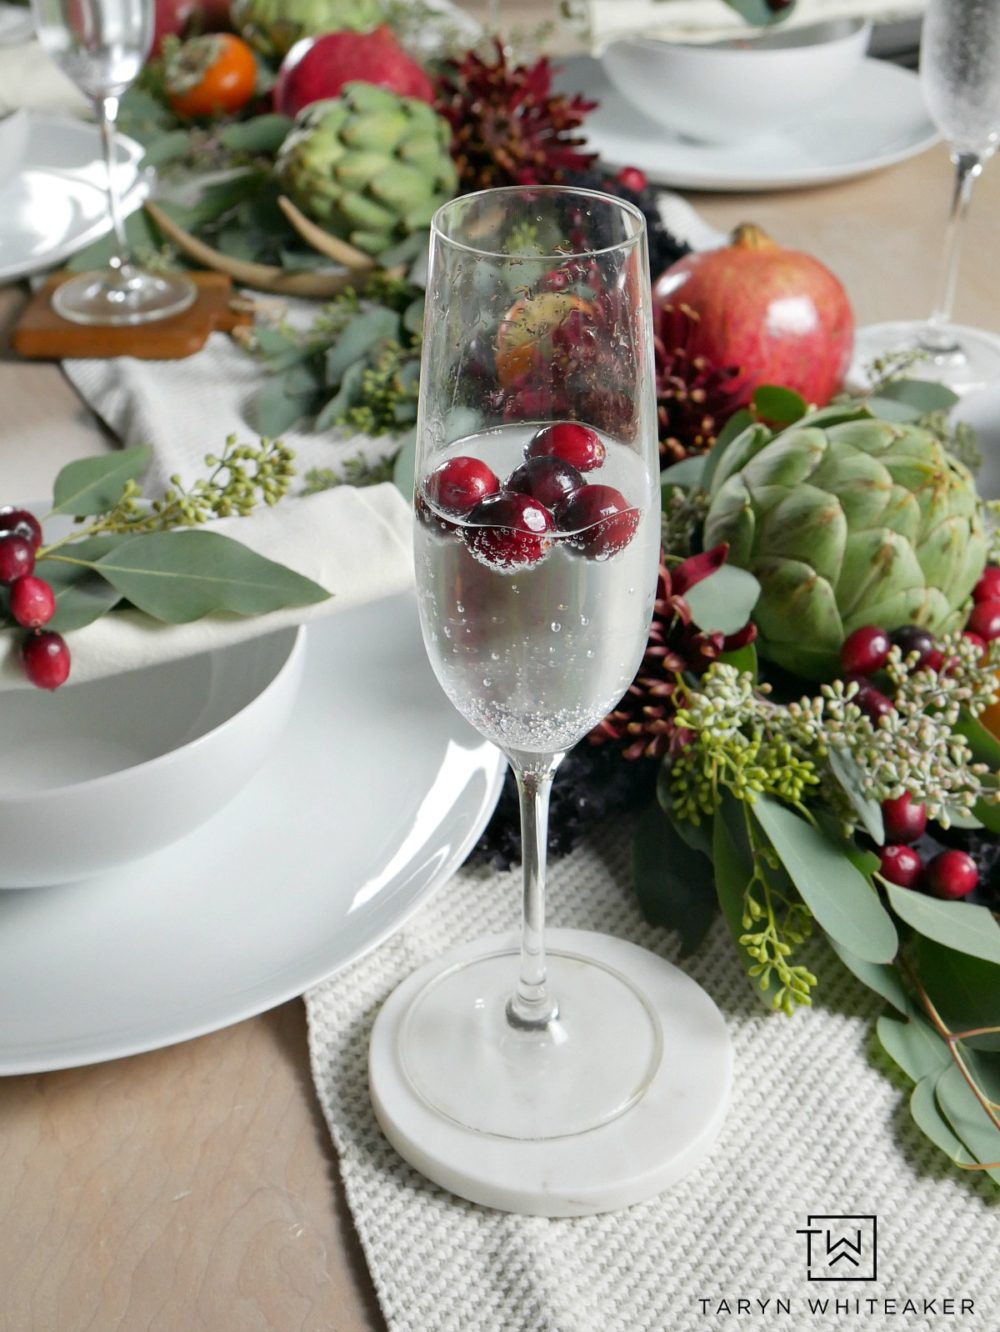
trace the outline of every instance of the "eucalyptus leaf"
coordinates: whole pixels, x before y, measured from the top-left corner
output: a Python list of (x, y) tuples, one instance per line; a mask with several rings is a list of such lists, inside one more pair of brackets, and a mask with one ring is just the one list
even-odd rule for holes
[(952, 1061), (947, 1044), (923, 1017), (912, 1012), (904, 1021), (886, 1014), (879, 1018), (876, 1029), (879, 1040), (885, 1051), (914, 1082), (919, 1082), (926, 1078), (935, 1079)]
[(755, 413), (769, 425), (784, 427), (795, 423), (805, 416), (809, 406), (803, 397), (795, 391), (781, 386), (768, 384), (757, 387), (752, 398), (752, 406)]
[(985, 1172), (996, 1182), (1000, 1184), (1000, 1130), (991, 1121), (986, 1110), (976, 1097), (957, 1064), (952, 1064), (939, 1075), (935, 1084), (935, 1094), (938, 1105), (949, 1125), (974, 1158), (980, 1164), (993, 1166)]
[(685, 596), (694, 623), (705, 632), (734, 633), (746, 625), (759, 598), (761, 589), (758, 580), (747, 571), (726, 564), (687, 590)]
[[(725, 796), (714, 818), (713, 831), (713, 857), (717, 895), (724, 919), (735, 942), (741, 963), (748, 974), (754, 962), (738, 942), (746, 932), (743, 923), (746, 893), (753, 875), (752, 853), (745, 824), (743, 807), (730, 796)], [(762, 985), (760, 977), (750, 977), (754, 989), (763, 1004), (770, 1009), (778, 987), (772, 974)]]
[(231, 150), (272, 155), (278, 151), (294, 124), (291, 118), (278, 114), (257, 115), (248, 120), (227, 125), (218, 135), (223, 146)]
[(326, 380), (329, 387), (337, 387), (348, 369), (357, 362), (381, 342), (398, 340), (401, 326), (400, 316), (394, 311), (383, 306), (376, 306), (354, 316), (337, 338), (326, 354), (325, 362)]
[(915, 421), (921, 416), (921, 412), (912, 405), (886, 396), (880, 392), (870, 396), (867, 400), (869, 406), (874, 415), (883, 420), (896, 423), (906, 423)]
[(421, 294), (408, 305), (403, 312), (402, 319), (403, 329), (414, 336), (421, 334), (423, 325), (425, 302), (424, 294)]
[(666, 468), (660, 474), (661, 494), (666, 501), (675, 489), (692, 489), (703, 485), (707, 460), (706, 455), (692, 455)]
[(137, 445), (110, 453), (77, 460), (64, 466), (58, 474), (54, 484), (52, 514), (88, 516), (102, 513), (113, 507), (121, 497), (127, 482), (135, 479), (145, 471), (152, 457), (152, 449), (146, 445)]
[(260, 555), (234, 540), (217, 533), (197, 529), (135, 536), (95, 562), (94, 568), (135, 607), (166, 623), (187, 623), (219, 610), (244, 615), (255, 615), (287, 607), (310, 605), (326, 599), (330, 594), (311, 580)]
[(191, 137), (188, 130), (181, 128), (157, 136), (148, 143), (141, 164), (143, 168), (158, 168), (186, 158), (191, 148)]
[(65, 633), (82, 628), (99, 618), (121, 600), (121, 594), (90, 566), (95, 561), (116, 548), (129, 537), (122, 535), (109, 535), (100, 537), (87, 538), (67, 544), (55, 555), (43, 558), (37, 565), (38, 572), (49, 583), (55, 596), (56, 611), (46, 627), (55, 632)]
[(936, 1096), (936, 1085), (939, 1075), (930, 1075), (920, 1080), (913, 1089), (910, 1099), (910, 1111), (915, 1122), (928, 1139), (952, 1160), (961, 1163), (970, 1163), (970, 1153), (943, 1115)]
[(272, 439), (279, 437), (304, 417), (310, 415), (314, 404), (314, 399), (310, 396), (292, 395), (288, 393), (282, 376), (275, 376), (262, 388), (253, 401), (251, 411), (254, 426), (261, 435)]
[(754, 815), (767, 835), (804, 901), (826, 933), (864, 961), (875, 963), (890, 963), (897, 953), (898, 940), (893, 922), (874, 889), (833, 839), (775, 800), (761, 793), (752, 808)]
[(403, 495), (408, 503), (412, 503), (414, 496), (416, 455), (416, 439), (414, 434), (413, 439), (402, 446), (397, 455), (393, 469), (393, 482)]
[(827, 934), (827, 941), (838, 958), (864, 985), (885, 999), (901, 1012), (907, 1012), (908, 1004), (906, 993), (895, 967), (882, 963), (872, 963), (861, 958)]
[(916, 415), (920, 416), (939, 411), (947, 413), (960, 401), (959, 395), (942, 383), (922, 379), (916, 377), (891, 380), (880, 387), (878, 393), (879, 399), (905, 404), (913, 408)]
[(1000, 927), (987, 907), (962, 901), (944, 901), (889, 883), (887, 889), (889, 901), (896, 914), (920, 934), (956, 951), (1000, 965)]
[(832, 744), (828, 750), (827, 760), (832, 773), (846, 795), (869, 835), (880, 847), (885, 841), (884, 822), (880, 804), (864, 793), (862, 773), (849, 751)]
[[(1000, 1026), (1000, 965), (959, 952), (923, 935), (917, 935), (915, 942), (915, 961), (920, 980), (945, 1024), (953, 1032), (988, 1026)], [(971, 1038), (970, 1044), (984, 1050), (1000, 1050), (1000, 1032)]]
[(676, 931), (681, 938), (683, 952), (688, 955), (699, 946), (710, 928), (717, 906), (711, 862), (694, 850), (681, 838), (669, 819), (655, 803), (644, 810), (636, 825), (632, 859), (634, 884), (641, 909), (648, 922)]
[(343, 375), (338, 392), (329, 400), (318, 414), (315, 424), (316, 432), (322, 432), (333, 428), (340, 423), (340, 419), (346, 412), (360, 397), (366, 366), (362, 360), (349, 365)]
[(996, 835), (1000, 835), (1000, 804), (993, 803), (981, 798), (974, 805), (974, 813), (984, 828)]
[(660, 804), (660, 808), (664, 810), (664, 816), (669, 819), (678, 836), (685, 842), (690, 849), (699, 853), (711, 861), (712, 857), (712, 826), (704, 821), (696, 825), (688, 820), (678, 820), (672, 816), (671, 811)]

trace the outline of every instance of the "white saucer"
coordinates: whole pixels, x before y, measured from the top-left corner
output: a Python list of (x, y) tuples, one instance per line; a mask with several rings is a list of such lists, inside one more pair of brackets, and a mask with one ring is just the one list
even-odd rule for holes
[(235, 1022), (294, 997), (380, 942), (459, 866), (495, 807), (505, 770), (501, 755), (468, 726), (445, 698), (426, 661), (413, 597), (396, 597), (310, 624), (304, 681), (288, 730), (271, 758), (232, 804), (194, 833), (160, 853), (84, 883), (0, 894), (0, 1073), (13, 1074), (81, 1065), (167, 1045)]
[[(612, 973), (640, 994), (658, 1031), (657, 1053), (640, 1092), (611, 1119), (583, 1131), (519, 1137), (472, 1129), (431, 1105), (407, 1073), (406, 1041), (408, 1020), (422, 998), (441, 979), (487, 957), (509, 964), (512, 980), (516, 973), (518, 943), (498, 935), (466, 944), (420, 968), (393, 991), (374, 1022), (369, 1053), (370, 1090), (376, 1117), (389, 1142), (412, 1166), (441, 1187), (481, 1205), (526, 1215), (572, 1217), (617, 1210), (657, 1195), (697, 1168), (711, 1150), (723, 1123), (730, 1098), (733, 1056), (725, 1021), (712, 1000), (690, 977), (662, 958), (628, 941), (587, 931), (556, 928), (545, 935), (549, 962)], [(495, 1059), (479, 1060), (461, 1044), (460, 1032), (486, 1034), (491, 1024), (480, 997), (470, 1010), (470, 1023), (437, 1020), (442, 1070), (450, 1062), (460, 1066), (464, 1102), (472, 1094), (488, 1117), (493, 1099), (521, 1101), (523, 1110), (545, 1112), (545, 1102), (556, 1100), (565, 1108), (559, 1122), (569, 1122), (578, 1085), (568, 1083), (557, 1058), (559, 1041), (549, 1048), (540, 1047), (524, 1062), (498, 1042)], [(622, 1052), (639, 1042), (626, 1026), (617, 1037)], [(590, 1023), (583, 1021), (582, 1040), (586, 1043)]]
[[(18, 173), (0, 183), (0, 283), (20, 278), (56, 265), (110, 230), (104, 167), (97, 127), (69, 117), (29, 113), (29, 130)], [(149, 180), (138, 169), (145, 150), (131, 138), (119, 135), (117, 181), (126, 214), (138, 207), (149, 191)]]
[(658, 123), (643, 116), (614, 89), (598, 62), (586, 56), (566, 61), (558, 83), (563, 90), (581, 90), (601, 103), (584, 122), (589, 147), (612, 167), (632, 165), (642, 169), (653, 183), (683, 188), (722, 191), (782, 190), (827, 183), (871, 172), (909, 158), (933, 145), (940, 137), (926, 114), (916, 74), (883, 61), (867, 59), (834, 102), (818, 109), (782, 134), (731, 145), (709, 145), (671, 136)]

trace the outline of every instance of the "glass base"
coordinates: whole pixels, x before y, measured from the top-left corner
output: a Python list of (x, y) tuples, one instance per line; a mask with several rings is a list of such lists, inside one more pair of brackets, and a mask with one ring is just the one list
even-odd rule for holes
[(524, 1214), (569, 1217), (617, 1209), (655, 1195), (700, 1164), (721, 1128), (729, 1098), (732, 1058), (728, 1034), (716, 1006), (691, 979), (663, 959), (623, 940), (581, 931), (553, 930), (548, 937), (549, 973), (560, 1016), (541, 1031), (519, 1031), (506, 1022), (505, 1005), (517, 977), (517, 942), (496, 936), (465, 946), (409, 976), (387, 1000), (373, 1028), (369, 1061), (371, 1094), (379, 1125), (401, 1156), (436, 1183), (471, 1201)]
[(1000, 381), (1000, 337), (986, 331), (958, 325), (949, 325), (934, 330), (921, 321), (894, 321), (865, 326), (856, 331), (852, 366), (847, 379), (847, 388), (863, 392), (871, 385), (871, 366), (876, 359), (911, 351), (925, 353), (906, 373), (911, 377), (942, 383), (960, 395), (982, 389)]
[[(518, 950), (513, 946), (446, 969), (430, 979), (409, 1007), (401, 1035), (401, 1059), (411, 1085), (433, 1111), (472, 1131), (519, 1139), (540, 1140), (584, 1133), (621, 1115), (643, 1095), (661, 1062), (663, 1044), (659, 1018), (626, 978), (597, 961), (551, 950), (547, 957), (548, 985), (558, 1000), (559, 1016), (539, 1030), (518, 1029), (508, 1022), (505, 1009), (518, 971)], [(465, 1070), (461, 1079), (454, 1076), (455, 1067)]]
[(63, 283), (52, 294), (52, 307), (60, 317), (74, 323), (97, 326), (122, 326), (137, 325), (164, 319), (182, 312), (192, 306), (198, 291), (191, 279), (179, 274), (154, 274), (129, 267), (120, 271), (112, 269), (85, 273)]

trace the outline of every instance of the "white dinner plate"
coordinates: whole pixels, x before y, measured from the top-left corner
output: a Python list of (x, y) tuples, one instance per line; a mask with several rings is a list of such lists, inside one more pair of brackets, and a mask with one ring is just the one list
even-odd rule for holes
[(558, 82), (564, 90), (582, 90), (599, 101), (599, 107), (588, 115), (585, 126), (589, 147), (612, 167), (632, 165), (642, 169), (653, 183), (683, 188), (722, 191), (782, 190), (822, 184), (871, 172), (906, 159), (933, 145), (939, 137), (924, 108), (916, 74), (882, 61), (866, 59), (835, 100), (813, 110), (784, 133), (730, 145), (709, 145), (670, 135), (660, 124), (642, 115), (614, 89), (598, 62), (586, 56), (566, 61)]
[[(68, 117), (29, 113), (29, 133), (18, 173), (0, 184), (0, 282), (14, 280), (56, 265), (111, 229), (99, 133), (96, 126)], [(138, 168), (145, 149), (131, 138), (118, 135), (117, 181), (126, 214), (139, 206), (149, 189), (149, 180)]]
[(459, 717), (434, 679), (422, 647), (414, 598), (395, 597), (310, 624), (305, 677), (288, 730), (275, 753), (232, 804), (195, 832), (165, 851), (88, 882), (0, 895), (0, 1074), (14, 1074), (88, 1064), (170, 1044), (234, 1023), (298, 995), (384, 939), (459, 866), (491, 815), (503, 781), (503, 758)]
[[(1000, 497), (1000, 384), (993, 387), (972, 392), (962, 398), (953, 410), (953, 417), (972, 426), (975, 431), (982, 460), (977, 477), (977, 487), (984, 497)], [(919, 365), (913, 372), (919, 375)]]

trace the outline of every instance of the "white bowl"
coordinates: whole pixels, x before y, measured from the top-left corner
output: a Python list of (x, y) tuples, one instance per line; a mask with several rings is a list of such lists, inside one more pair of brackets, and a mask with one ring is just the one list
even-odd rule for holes
[(642, 113), (679, 135), (710, 143), (728, 143), (794, 127), (809, 108), (831, 99), (862, 63), (872, 27), (863, 19), (829, 21), (787, 31), (776, 29), (746, 40), (700, 45), (672, 43), (652, 37), (632, 38), (614, 42), (602, 52), (601, 61), (617, 90)]
[(87, 878), (160, 849), (204, 822), (237, 794), (268, 756), (285, 727), (302, 676), (306, 630), (293, 628), (194, 656), (79, 685), (68, 684), (54, 693), (30, 689), (8, 690), (2, 696), (3, 762), (0, 766), (0, 889), (37, 887)]

